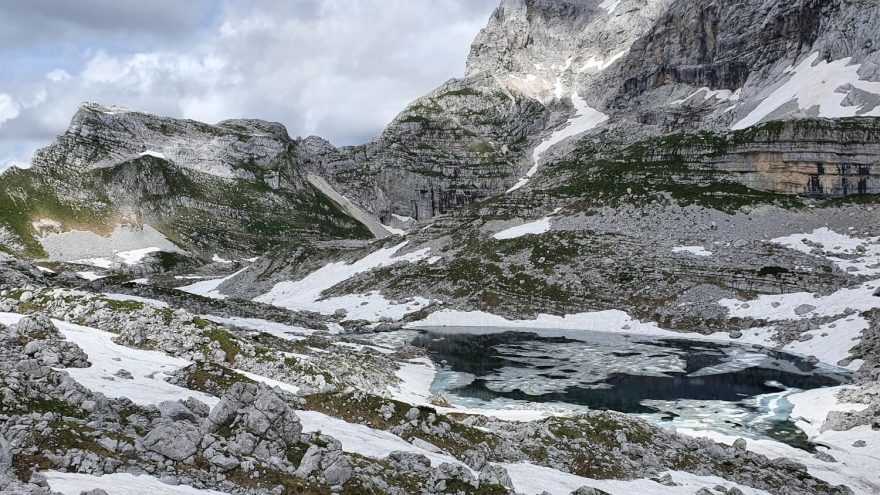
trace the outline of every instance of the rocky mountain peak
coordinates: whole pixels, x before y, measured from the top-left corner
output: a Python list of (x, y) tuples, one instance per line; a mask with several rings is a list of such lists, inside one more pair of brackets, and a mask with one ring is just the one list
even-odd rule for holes
[(525, 92), (540, 100), (558, 99), (568, 95), (593, 76), (602, 71), (624, 55), (635, 40), (642, 36), (671, 1), (665, 0), (568, 0), (555, 2), (542, 0), (511, 0), (502, 2), (473, 44), (467, 65), (468, 76), (485, 71), (503, 79), (508, 86)]
[(238, 178), (253, 180), (259, 172), (277, 170), (290, 161), (293, 142), (282, 124), (252, 119), (227, 120), (214, 125), (188, 120), (159, 116), (91, 102), (84, 102), (74, 116), (68, 129), (54, 144), (37, 152), (33, 160), (35, 170), (80, 174), (89, 170), (108, 168), (146, 156), (166, 161), (182, 168), (222, 178)]

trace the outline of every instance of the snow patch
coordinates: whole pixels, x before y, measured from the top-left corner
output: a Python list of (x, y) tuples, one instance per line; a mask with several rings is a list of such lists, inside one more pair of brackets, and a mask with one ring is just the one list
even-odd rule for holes
[(198, 489), (184, 485), (169, 485), (152, 476), (123, 473), (108, 474), (100, 476), (74, 473), (64, 473), (56, 471), (46, 471), (40, 473), (45, 476), (51, 490), (66, 495), (77, 495), (97, 489), (101, 489), (110, 495), (142, 495), (148, 493), (152, 495), (228, 495), (223, 492), (205, 489)]
[[(856, 495), (873, 495), (880, 492), (880, 485), (869, 479), (870, 473), (863, 472), (856, 466), (850, 465), (847, 461), (832, 463), (822, 461), (809, 452), (769, 439), (749, 439), (747, 443), (748, 450), (767, 457), (772, 460), (783, 458), (794, 460), (806, 466), (809, 474), (832, 485), (839, 485), (844, 484), (850, 487)], [(732, 445), (739, 437), (718, 432), (698, 429), (677, 428), (676, 432), (684, 435), (707, 438), (716, 442), (728, 445)]]
[(338, 262), (331, 263), (311, 273), (301, 280), (281, 282), (277, 284), (267, 293), (253, 300), (257, 302), (266, 303), (289, 309), (312, 311), (330, 315), (340, 309), (345, 309), (347, 313), (346, 320), (361, 319), (375, 322), (386, 316), (394, 319), (398, 319), (429, 304), (427, 299), (415, 297), (409, 302), (397, 303), (387, 300), (378, 292), (342, 296), (322, 299), (322, 294), (327, 290), (357, 275), (401, 262), (417, 263), (429, 258), (430, 248), (426, 248), (403, 255), (395, 256), (408, 242), (403, 242), (395, 246), (380, 249), (352, 263)]
[(403, 216), (392, 213), (391, 215), (396, 219), (401, 222), (406, 223), (414, 223), (417, 221), (413, 218), (408, 216)]
[(294, 385), (249, 372), (242, 370), (234, 369), (235, 372), (245, 377), (273, 388), (278, 388), (296, 395), (299, 395), (300, 388)]
[(681, 105), (695, 98), (700, 95), (704, 95), (702, 101), (706, 101), (714, 98), (720, 102), (729, 101), (734, 101), (738, 100), (739, 94), (739, 89), (736, 93), (726, 89), (717, 90), (713, 90), (708, 87), (702, 87), (687, 97), (683, 99), (670, 102), (669, 105)]
[[(880, 284), (880, 280), (874, 280), (853, 288), (842, 289), (827, 295), (821, 296), (807, 292), (803, 292), (773, 295), (761, 295), (755, 299), (744, 302), (736, 299), (723, 299), (718, 303), (729, 310), (729, 317), (752, 318), (773, 321), (805, 319), (820, 316), (837, 316), (846, 313), (848, 309), (855, 311), (865, 311), (880, 307), (880, 297), (874, 297), (873, 293)], [(810, 306), (814, 307), (810, 311), (806, 311)]]
[(851, 57), (829, 62), (823, 60), (819, 61), (819, 52), (810, 55), (794, 68), (789, 67), (785, 72), (790, 74), (790, 78), (766, 97), (756, 108), (732, 126), (734, 130), (743, 129), (757, 124), (784, 105), (794, 101), (800, 110), (818, 109), (818, 116), (832, 118), (860, 116), (880, 116), (880, 106), (861, 114), (863, 107), (857, 106), (843, 106), (848, 94), (853, 88), (880, 95), (880, 82), (862, 80), (858, 73), (861, 65), (850, 65)]
[(773, 239), (769, 241), (803, 253), (827, 259), (836, 265), (847, 274), (856, 275), (880, 275), (880, 236), (869, 238), (860, 238), (835, 232), (827, 227), (823, 227), (806, 234), (794, 234)]
[(134, 265), (140, 263), (148, 254), (161, 251), (160, 247), (149, 247), (128, 251), (124, 251), (116, 253), (116, 257), (122, 260), (123, 263), (127, 265)]
[[(869, 322), (860, 316), (853, 316), (840, 319), (822, 326), (815, 330), (804, 332), (811, 340), (796, 341), (783, 346), (784, 351), (807, 356), (815, 356), (823, 362), (836, 365), (850, 356), (851, 349), (857, 345), (861, 339), (861, 333), (868, 328)], [(858, 370), (865, 361), (859, 360), (854, 360), (845, 367), (853, 371)]]
[(227, 298), (227, 296), (219, 292), (219, 288), (222, 284), (247, 270), (249, 267), (245, 268), (226, 277), (217, 279), (205, 280), (190, 285), (179, 287), (177, 287), (178, 290), (205, 297), (222, 300)]
[(153, 157), (164, 160), (167, 160), (166, 156), (163, 153), (151, 150), (148, 150), (138, 154), (140, 155), (137, 155), (141, 157), (148, 156)]
[(232, 264), (233, 262), (229, 260), (225, 259), (221, 257), (217, 254), (213, 254), (211, 261), (215, 263), (226, 264)]
[(707, 250), (702, 246), (678, 246), (672, 248), (672, 252), (677, 254), (680, 253), (685, 253), (690, 254), (695, 256), (706, 257), (714, 255), (712, 252)]
[(228, 325), (247, 329), (268, 334), (286, 340), (302, 340), (307, 336), (314, 334), (317, 330), (309, 329), (257, 318), (233, 317), (223, 317), (212, 315), (203, 315), (202, 318), (223, 325)]
[(596, 58), (595, 56), (591, 56), (578, 70), (579, 74), (589, 70), (594, 69), (599, 72), (603, 71), (625, 55), (630, 51), (627, 49), (604, 58)]
[(430, 459), (432, 465), (437, 466), (443, 462), (459, 465), (463, 465), (460, 461), (450, 456), (429, 451), (414, 445), (389, 432), (370, 428), (363, 425), (349, 423), (314, 411), (297, 411), (304, 433), (319, 432), (332, 436), (341, 442), (343, 451), (357, 454), (376, 459), (383, 459), (395, 451), (411, 452), (424, 455)]
[(549, 468), (524, 462), (520, 463), (504, 463), (498, 464), (506, 469), (517, 493), (528, 495), (539, 495), (546, 492), (552, 495), (568, 495), (582, 487), (592, 487), (606, 492), (612, 495), (679, 495), (689, 493), (695, 493), (703, 487), (714, 493), (715, 486), (723, 486), (728, 490), (735, 487), (739, 489), (746, 495), (770, 495), (768, 492), (737, 484), (719, 477), (709, 476), (699, 476), (684, 472), (670, 471), (669, 473), (678, 486), (665, 486), (649, 479), (621, 480), (597, 480), (578, 476)]
[[(79, 346), (87, 355), (91, 366), (87, 368), (69, 368), (65, 370), (72, 378), (88, 389), (115, 398), (127, 397), (135, 403), (141, 405), (157, 404), (164, 401), (174, 401), (188, 397), (193, 397), (211, 406), (216, 405), (218, 398), (169, 383), (165, 380), (176, 371), (191, 365), (189, 361), (169, 356), (163, 352), (135, 349), (119, 345), (113, 341), (117, 336), (111, 333), (58, 320), (51, 320), (67, 340)], [(0, 323), (7, 325), (16, 323), (24, 316), (13, 313), (0, 313)], [(132, 379), (126, 379), (115, 376), (121, 370), (126, 370), (132, 374)]]
[(108, 299), (116, 301), (129, 301), (141, 303), (162, 309), (169, 308), (169, 304), (163, 301), (126, 294), (108, 293), (104, 293), (103, 296)]
[(551, 227), (550, 217), (545, 217), (543, 219), (504, 230), (493, 235), (494, 238), (498, 240), (507, 240), (521, 237), (527, 235), (537, 235), (545, 233), (549, 231)]

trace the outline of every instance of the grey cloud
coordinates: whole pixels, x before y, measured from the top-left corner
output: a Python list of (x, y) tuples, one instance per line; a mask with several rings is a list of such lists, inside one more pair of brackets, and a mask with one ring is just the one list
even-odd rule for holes
[(145, 1), (89, 0), (64, 1), (54, 0), (0, 0), (0, 7), (3, 38), (8, 38), (15, 43), (5, 49), (18, 49), (30, 41), (56, 41), (60, 44), (77, 41), (77, 36), (87, 36), (93, 33), (116, 33), (128, 36), (149, 32), (159, 35), (177, 35), (190, 34), (198, 24), (210, 20), (213, 10), (208, 0), (155, 0)]

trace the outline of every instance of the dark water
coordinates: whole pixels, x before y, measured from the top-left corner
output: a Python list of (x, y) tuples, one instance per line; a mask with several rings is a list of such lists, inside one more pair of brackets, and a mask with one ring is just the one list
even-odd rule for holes
[(756, 430), (750, 433), (777, 439), (796, 446), (806, 447), (806, 438), (787, 418), (787, 412), (773, 416), (772, 411), (762, 411), (760, 396), (780, 393), (787, 389), (809, 389), (839, 385), (849, 380), (849, 375), (838, 368), (818, 367), (797, 356), (772, 350), (736, 345), (579, 332), (576, 338), (520, 332), (477, 334), (451, 333), (447, 331), (427, 331), (415, 339), (412, 344), (425, 348), (435, 362), (442, 363), (447, 371), (474, 375), (462, 384), (449, 386), (444, 392), (460, 397), (488, 401), (501, 398), (533, 402), (550, 402), (580, 405), (595, 409), (641, 414), (656, 414), (665, 420), (674, 420), (681, 413), (658, 407), (656, 401), (679, 404), (684, 401), (711, 401), (727, 403), (741, 416), (762, 418), (742, 425), (736, 417), (711, 419), (726, 423), (731, 429)]

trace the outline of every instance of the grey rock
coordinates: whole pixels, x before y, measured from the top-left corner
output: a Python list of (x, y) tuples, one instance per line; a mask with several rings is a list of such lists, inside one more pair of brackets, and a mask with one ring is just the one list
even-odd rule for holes
[(185, 405), (178, 401), (164, 401), (159, 404), (158, 408), (161, 416), (172, 421), (187, 421), (198, 424), (200, 422), (200, 418), (187, 408)]
[(395, 451), (388, 455), (386, 459), (392, 467), (401, 472), (406, 473), (424, 473), (431, 470), (431, 462), (429, 458), (421, 454), (411, 452), (399, 451)]
[(794, 313), (799, 316), (803, 316), (815, 310), (816, 308), (815, 306), (808, 304), (801, 304), (794, 309)]
[(0, 434), (0, 475), (8, 471), (12, 465), (12, 453), (8, 441)]
[(297, 476), (304, 478), (308, 476), (320, 468), (322, 456), (323, 455), (322, 450), (318, 445), (311, 445), (303, 456), (297, 469)]
[(512, 490), (514, 488), (512, 482), (506, 469), (498, 465), (492, 464), (480, 471), (479, 481), (502, 486)]
[(226, 472), (234, 469), (238, 467), (241, 463), (237, 459), (231, 456), (227, 456), (219, 454), (216, 454), (208, 459), (211, 464), (218, 467), (222, 471)]
[(124, 369), (120, 369), (113, 375), (115, 376), (122, 379), (126, 380), (130, 380), (133, 379), (133, 375), (129, 371)]
[(321, 460), (321, 475), (326, 483), (332, 486), (342, 486), (353, 476), (354, 472), (348, 459), (340, 451), (335, 451), (323, 456)]
[(201, 434), (196, 426), (188, 422), (182, 421), (176, 421), (172, 423), (161, 424), (149, 432), (143, 440), (143, 445), (147, 450), (155, 452), (175, 461), (182, 461), (196, 454), (201, 438)]
[(406, 419), (410, 421), (416, 420), (419, 418), (420, 414), (420, 410), (418, 408), (412, 407), (414, 408), (410, 408), (406, 414)]
[(675, 482), (670, 474), (667, 473), (662, 476), (654, 480), (658, 483), (665, 486), (679, 486), (679, 484)]
[(573, 495), (609, 495), (608, 492), (596, 488), (590, 487), (585, 486), (577, 489), (570, 494)]

